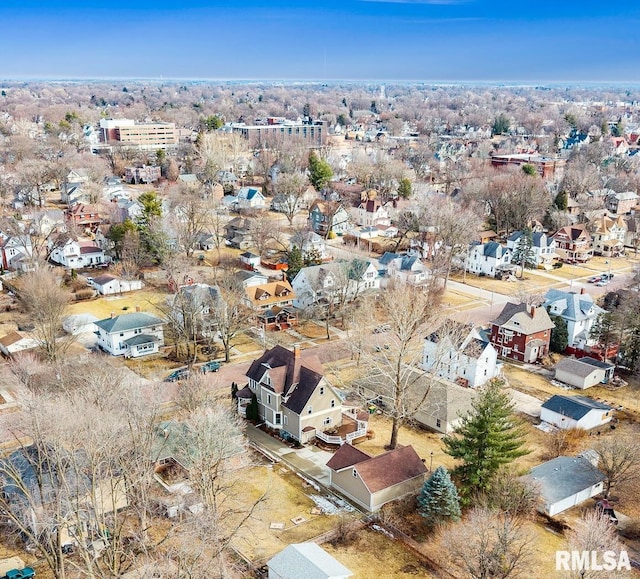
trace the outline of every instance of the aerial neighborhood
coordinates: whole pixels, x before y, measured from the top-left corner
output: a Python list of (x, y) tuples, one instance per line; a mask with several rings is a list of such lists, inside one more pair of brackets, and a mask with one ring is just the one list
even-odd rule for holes
[[(640, 92), (636, 89), (444, 86), (389, 84), (306, 84), (89, 81), (85, 84), (5, 81), (0, 88), (0, 551), (0, 577), (270, 577), (554, 577), (556, 552), (601, 549), (614, 554), (620, 573), (640, 564), (640, 256)], [(605, 546), (592, 546), (590, 532)]]

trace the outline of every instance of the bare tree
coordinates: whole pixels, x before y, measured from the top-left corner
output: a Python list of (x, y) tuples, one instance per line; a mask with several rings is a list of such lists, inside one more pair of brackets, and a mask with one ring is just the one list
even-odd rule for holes
[(62, 287), (59, 280), (53, 270), (46, 268), (39, 268), (22, 276), (19, 291), (19, 298), (30, 315), (35, 327), (34, 335), (49, 361), (56, 362), (69, 346), (72, 339), (68, 336), (62, 337), (62, 323), (66, 307), (70, 300), (70, 293)]
[(276, 194), (280, 208), (280, 212), (284, 214), (287, 219), (290, 226), (292, 226), (294, 218), (300, 209), (303, 197), (309, 182), (302, 172), (295, 172), (293, 173), (285, 173), (279, 175), (275, 186)]
[(230, 273), (218, 280), (219, 301), (212, 313), (212, 322), (225, 351), (225, 362), (229, 362), (232, 348), (240, 333), (248, 328), (253, 315), (252, 310), (247, 306), (244, 289), (234, 276)]
[(448, 528), (444, 532), (443, 543), (449, 554), (449, 560), (454, 569), (455, 576), (473, 579), (486, 579), (490, 578), (503, 579), (531, 576), (531, 565), (533, 537), (528, 533), (522, 520), (505, 513), (499, 513), (483, 508), (475, 508), (467, 516), (463, 522)]
[[(620, 541), (615, 527), (609, 522), (608, 517), (602, 515), (594, 509), (586, 512), (567, 535), (568, 550), (588, 554), (590, 563), (593, 551), (601, 557), (603, 552), (610, 551), (619, 556), (624, 547)], [(612, 575), (611, 571), (583, 568), (567, 572), (567, 576), (576, 579), (603, 579)], [(631, 571), (626, 572), (621, 569), (616, 569), (615, 574), (616, 578), (624, 578), (633, 576)]]
[(425, 404), (431, 387), (430, 379), (421, 368), (422, 355), (425, 335), (429, 334), (429, 328), (435, 325), (440, 315), (439, 300), (438, 296), (419, 287), (393, 283), (381, 294), (379, 300), (379, 308), (387, 314), (388, 330), (383, 334), (387, 344), (371, 357), (369, 374), (362, 380), (365, 388), (380, 395), (392, 420), (392, 429), (388, 447), (392, 449), (397, 447), (400, 428), (418, 412)]
[(171, 213), (172, 217), (171, 222), (172, 226), (175, 231), (178, 245), (188, 258), (192, 256), (202, 236), (210, 231), (210, 218), (213, 207), (211, 200), (203, 197), (201, 192), (183, 188), (178, 195), (173, 198)]
[(616, 436), (599, 440), (593, 447), (598, 455), (598, 467), (607, 477), (605, 484), (604, 495), (608, 496), (612, 487), (640, 479), (640, 442), (630, 436)]

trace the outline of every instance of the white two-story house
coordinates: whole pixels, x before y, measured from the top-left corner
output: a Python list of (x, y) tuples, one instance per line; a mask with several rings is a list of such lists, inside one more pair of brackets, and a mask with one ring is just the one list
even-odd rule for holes
[(498, 361), (497, 352), (486, 335), (477, 329), (458, 323), (447, 322), (425, 339), (422, 363), (423, 369), (449, 381), (472, 388), (480, 387), (490, 380), (500, 375), (502, 370), (502, 363)]
[(52, 261), (70, 269), (77, 269), (91, 267), (95, 267), (109, 263), (109, 258), (105, 253), (103, 249), (97, 246), (92, 240), (81, 241), (66, 233), (62, 233), (52, 243), (50, 258)]
[(361, 295), (362, 291), (373, 290), (380, 288), (380, 280), (377, 270), (371, 262), (357, 259), (347, 261), (336, 261), (320, 265), (302, 268), (292, 281), (291, 285), (296, 296), (293, 301), (294, 308), (304, 309), (316, 305), (326, 305), (341, 301), (350, 301)]
[(499, 267), (510, 263), (512, 253), (511, 249), (507, 248), (496, 242), (491, 241), (483, 244), (474, 244), (470, 246), (465, 262), (465, 267), (468, 272), (480, 275), (484, 275), (494, 277), (499, 269)]
[(94, 322), (98, 329), (97, 345), (102, 349), (115, 356), (136, 357), (157, 353), (160, 347), (164, 345), (163, 326), (166, 322), (159, 318), (150, 314), (142, 312), (135, 312), (112, 317)]
[(545, 296), (545, 301), (543, 305), (547, 310), (549, 314), (559, 316), (566, 321), (568, 336), (568, 346), (582, 350), (595, 345), (598, 341), (591, 337), (591, 331), (598, 318), (606, 311), (593, 302), (593, 298), (582, 289), (580, 293), (572, 292), (567, 292), (555, 289), (549, 289)]
[(284, 431), (299, 442), (304, 443), (316, 436), (316, 432), (322, 432), (342, 425), (342, 399), (323, 375), (323, 368), (317, 356), (302, 351), (296, 346), (293, 351), (278, 345), (263, 354), (260, 358), (254, 360), (246, 374), (249, 379), (248, 387), (257, 398), (260, 419), (271, 428)]
[[(556, 250), (556, 243), (554, 239), (548, 236), (543, 232), (532, 232), (532, 244), (531, 249), (535, 258), (537, 267), (542, 268), (550, 268), (557, 257)], [(515, 231), (507, 240), (507, 247), (514, 253), (518, 245), (518, 243), (523, 233), (522, 231)]]

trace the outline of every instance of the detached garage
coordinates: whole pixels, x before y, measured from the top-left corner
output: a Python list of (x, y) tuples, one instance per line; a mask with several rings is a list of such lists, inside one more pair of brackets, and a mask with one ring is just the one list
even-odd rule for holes
[(564, 383), (580, 389), (585, 389), (596, 385), (600, 383), (608, 383), (613, 377), (615, 366), (611, 364), (588, 357), (584, 357), (579, 359), (571, 358), (567, 358), (560, 361), (555, 367), (555, 379)]
[(570, 396), (555, 395), (541, 405), (541, 420), (562, 429), (581, 428), (586, 430), (601, 426), (611, 421), (613, 410), (611, 406), (580, 395)]
[(550, 516), (554, 516), (593, 497), (603, 491), (603, 483), (606, 479), (605, 475), (600, 471), (586, 458), (562, 456), (533, 468), (527, 476), (522, 479), (533, 484), (540, 493), (541, 503), (538, 510)]

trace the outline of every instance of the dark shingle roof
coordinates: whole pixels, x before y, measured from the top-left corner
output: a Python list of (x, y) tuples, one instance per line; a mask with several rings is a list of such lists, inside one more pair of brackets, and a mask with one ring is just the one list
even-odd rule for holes
[(579, 420), (588, 414), (592, 410), (598, 410), (611, 411), (612, 407), (596, 401), (584, 396), (569, 396), (555, 395), (542, 404), (542, 408), (550, 410), (571, 418), (575, 420)]
[(534, 316), (531, 315), (530, 308), (527, 304), (523, 304), (506, 303), (500, 315), (491, 323), (501, 327), (505, 327), (526, 335), (530, 335), (542, 331), (551, 329), (555, 327), (546, 310), (541, 307), (534, 308)]
[(371, 456), (349, 444), (343, 444), (336, 452), (333, 456), (327, 463), (327, 467), (335, 471), (338, 471), (364, 461), (369, 460)]
[(354, 468), (370, 492), (375, 493), (387, 488), (391, 487), (426, 473), (426, 468), (416, 452), (411, 445), (393, 450), (358, 463)]

